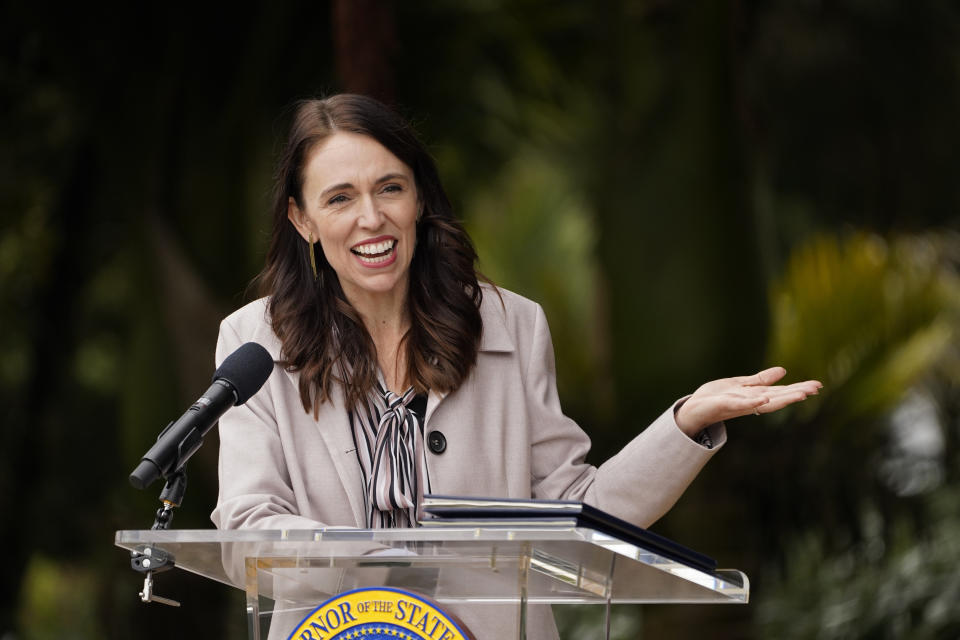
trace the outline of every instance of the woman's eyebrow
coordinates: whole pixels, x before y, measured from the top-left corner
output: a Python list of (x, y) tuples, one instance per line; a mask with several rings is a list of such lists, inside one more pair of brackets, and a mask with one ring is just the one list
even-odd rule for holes
[(403, 174), (399, 173), (388, 173), (381, 177), (377, 180), (377, 184), (378, 184), (392, 180), (401, 179), (405, 180), (409, 178)]
[(322, 191), (319, 197), (322, 199), (326, 197), (329, 193), (340, 190), (347, 189), (352, 189), (353, 185), (350, 183), (339, 183), (331, 186)]

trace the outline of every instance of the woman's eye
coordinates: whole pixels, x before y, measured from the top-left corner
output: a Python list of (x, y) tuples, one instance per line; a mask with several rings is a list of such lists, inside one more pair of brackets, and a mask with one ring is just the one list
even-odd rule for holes
[(327, 203), (329, 205), (337, 205), (342, 204), (347, 202), (348, 200), (347, 196), (343, 194), (338, 194), (329, 199)]
[(391, 193), (398, 192), (402, 191), (402, 186), (395, 184), (388, 184), (383, 187), (382, 191), (386, 193)]

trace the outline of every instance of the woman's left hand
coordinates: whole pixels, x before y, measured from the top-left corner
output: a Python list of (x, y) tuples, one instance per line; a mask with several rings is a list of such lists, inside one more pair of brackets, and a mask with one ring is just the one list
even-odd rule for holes
[(737, 417), (752, 414), (770, 413), (818, 393), (823, 385), (818, 381), (812, 380), (786, 385), (774, 385), (787, 373), (783, 367), (773, 367), (750, 376), (726, 378), (709, 382), (701, 386), (685, 401), (676, 414), (676, 423), (684, 433), (692, 437), (711, 424)]

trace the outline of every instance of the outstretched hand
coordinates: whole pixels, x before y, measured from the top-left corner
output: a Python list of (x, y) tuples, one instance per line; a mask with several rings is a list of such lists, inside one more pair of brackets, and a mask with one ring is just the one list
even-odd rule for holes
[(683, 432), (692, 437), (711, 424), (737, 417), (752, 414), (770, 413), (818, 393), (823, 385), (818, 381), (812, 380), (786, 385), (774, 385), (787, 373), (783, 367), (773, 367), (750, 376), (726, 378), (709, 382), (698, 388), (677, 411), (676, 422)]

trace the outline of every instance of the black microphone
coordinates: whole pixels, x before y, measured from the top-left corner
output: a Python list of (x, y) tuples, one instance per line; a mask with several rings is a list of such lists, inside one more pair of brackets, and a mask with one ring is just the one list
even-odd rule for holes
[(161, 476), (166, 478), (180, 470), (187, 461), (202, 445), (203, 437), (230, 407), (242, 405), (263, 386), (273, 369), (273, 359), (264, 347), (254, 342), (249, 342), (242, 345), (226, 358), (213, 375), (213, 383), (195, 403), (175, 422), (170, 423), (159, 435), (156, 442), (147, 452), (129, 478), (132, 485), (139, 489), (144, 489)]

